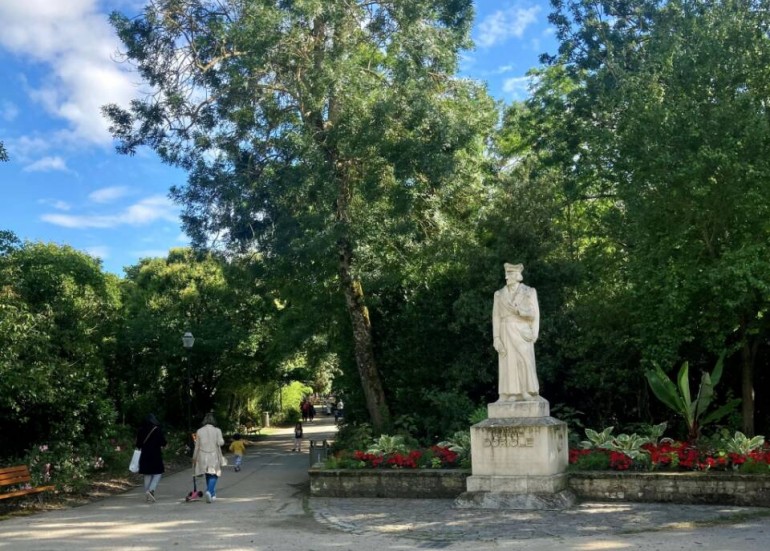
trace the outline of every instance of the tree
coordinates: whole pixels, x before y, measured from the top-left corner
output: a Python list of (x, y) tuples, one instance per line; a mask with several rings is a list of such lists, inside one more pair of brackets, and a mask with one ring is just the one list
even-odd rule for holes
[(154, 148), (164, 161), (190, 170), (188, 185), (171, 191), (185, 206), (183, 221), (197, 246), (210, 242), (212, 237), (225, 247), (240, 250), (258, 249), (283, 286), (300, 286), (306, 292), (324, 292), (334, 283), (341, 293), (350, 322), (354, 356), (369, 416), (379, 431), (388, 425), (390, 413), (374, 350), (372, 322), (363, 282), (393, 258), (378, 258), (382, 252), (391, 257), (413, 254), (410, 249), (441, 229), (441, 212), (447, 202), (458, 204), (484, 150), (484, 137), (495, 121), (494, 106), (483, 89), (468, 81), (454, 79), (459, 48), (467, 46), (473, 6), (470, 0), (412, 0), (378, 1), (154, 0), (135, 20), (113, 13), (112, 21), (126, 47), (126, 54), (154, 90), (127, 110), (112, 105), (105, 109), (121, 152), (132, 153), (142, 144)]
[(551, 20), (556, 24), (561, 47), (553, 62), (562, 65), (578, 86), (573, 117), (581, 120), (580, 145), (572, 162), (575, 185), (584, 189), (599, 186), (613, 202), (602, 218), (616, 249), (622, 251), (624, 276), (634, 308), (630, 326), (643, 361), (673, 365), (678, 356), (692, 356), (705, 366), (726, 345), (741, 352), (743, 428), (748, 435), (754, 432), (754, 365), (760, 345), (767, 345), (770, 328), (767, 321), (768, 287), (768, 243), (767, 206), (770, 199), (770, 135), (768, 69), (770, 58), (770, 3), (764, 0), (682, 0), (662, 3), (651, 0), (597, 2), (593, 0), (555, 1)]
[[(46, 445), (59, 450), (99, 444), (106, 438), (114, 420), (114, 407), (108, 397), (105, 366), (108, 361), (109, 342), (113, 340), (119, 301), (116, 277), (103, 274), (99, 261), (73, 249), (49, 244), (25, 243), (0, 256), (0, 431), (15, 435), (5, 443), (4, 455), (17, 457), (34, 445)], [(71, 455), (60, 453), (62, 460), (71, 461)]]
[(6, 150), (2, 141), (0, 141), (0, 162), (7, 161), (9, 160), (9, 158)]
[[(121, 288), (124, 303), (123, 324), (119, 340), (122, 361), (112, 379), (122, 382), (121, 398), (130, 417), (141, 418), (147, 406), (164, 409), (169, 419), (183, 425), (186, 419), (188, 402), (195, 419), (200, 419), (206, 411), (231, 412), (239, 407), (228, 402), (232, 395), (241, 395), (240, 390), (270, 378), (263, 361), (266, 336), (262, 322), (271, 308), (253, 274), (241, 262), (228, 263), (215, 255), (196, 255), (191, 249), (172, 249), (166, 258), (146, 259), (127, 269)], [(192, 332), (196, 339), (192, 350), (186, 353), (182, 346), (181, 337), (187, 331)]]

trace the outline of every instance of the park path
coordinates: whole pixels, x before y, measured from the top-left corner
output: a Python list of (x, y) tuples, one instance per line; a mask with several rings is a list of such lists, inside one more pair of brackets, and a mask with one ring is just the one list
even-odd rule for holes
[(306, 549), (309, 542), (334, 530), (317, 523), (306, 507), (307, 470), (309, 463), (307, 440), (333, 438), (336, 428), (331, 417), (321, 417), (306, 425), (303, 453), (292, 453), (293, 429), (281, 429), (248, 447), (241, 471), (236, 473), (231, 466), (225, 468), (217, 488), (218, 500), (210, 505), (202, 501), (186, 503), (184, 498), (192, 488), (192, 473), (190, 469), (164, 477), (157, 491), (157, 503), (145, 504), (143, 489), (139, 488), (75, 508), (42, 512), (31, 516), (11, 518), (0, 523), (0, 551), (62, 551), (131, 550), (135, 551), (228, 549), (235, 551), (243, 549)]
[[(217, 503), (184, 503), (184, 497), (191, 488), (190, 469), (164, 478), (160, 485), (157, 504), (146, 504), (141, 488), (78, 507), (0, 521), (0, 551), (163, 551), (167, 550), (294, 551), (401, 551), (431, 549), (489, 551), (506, 549), (526, 551), (660, 550), (749, 551), (770, 549), (770, 510), (759, 508), (618, 503), (611, 504), (585, 503), (565, 512), (454, 510), (451, 500), (339, 499), (307, 498), (309, 453), (292, 453), (292, 429), (281, 429), (248, 448), (241, 473), (227, 467), (218, 486)], [(335, 431), (332, 418), (323, 416), (305, 426), (306, 439), (320, 440), (333, 438)]]

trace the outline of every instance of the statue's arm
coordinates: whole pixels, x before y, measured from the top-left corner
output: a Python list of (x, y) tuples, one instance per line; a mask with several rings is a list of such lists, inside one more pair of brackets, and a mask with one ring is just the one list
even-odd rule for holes
[(500, 323), (499, 310), (500, 308), (498, 302), (499, 292), (496, 292), (494, 296), (492, 317), (493, 331), (493, 346), (498, 353), (504, 353), (504, 349), (500, 335)]
[(533, 318), (531, 324), (533, 337), (533, 341), (536, 341), (538, 339), (539, 331), (540, 315), (537, 294), (536, 290), (532, 288), (531, 294), (532, 292), (531, 300), (532, 298)]

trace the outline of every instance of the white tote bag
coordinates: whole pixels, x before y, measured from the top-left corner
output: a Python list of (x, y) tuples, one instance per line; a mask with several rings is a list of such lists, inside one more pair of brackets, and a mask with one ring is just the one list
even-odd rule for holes
[(139, 462), (141, 454), (141, 449), (134, 449), (132, 457), (129, 466), (129, 471), (133, 473), (139, 473)]

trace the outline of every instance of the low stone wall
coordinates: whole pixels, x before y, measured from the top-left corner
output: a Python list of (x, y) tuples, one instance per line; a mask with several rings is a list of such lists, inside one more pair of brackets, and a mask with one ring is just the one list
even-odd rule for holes
[(725, 472), (696, 472), (646, 473), (624, 472), (600, 472), (584, 471), (570, 473), (569, 480), (570, 488), (580, 500), (654, 502), (662, 502), (692, 504), (712, 504), (758, 506), (770, 506), (770, 475), (744, 475)]
[[(569, 487), (580, 501), (619, 501), (721, 504), (727, 505), (770, 506), (770, 475), (743, 475), (724, 472), (648, 473), (585, 471), (569, 473)], [(340, 470), (312, 468), (309, 470), (311, 496), (322, 497), (433, 498), (438, 499), (453, 499), (466, 491), (466, 478), (472, 473), (468, 470), (416, 470), (394, 469), (380, 470), (362, 469)]]
[(388, 469), (325, 469), (311, 468), (309, 471), (311, 496), (320, 497), (351, 497), (452, 499), (466, 491), (466, 479), (470, 474), (470, 470)]

